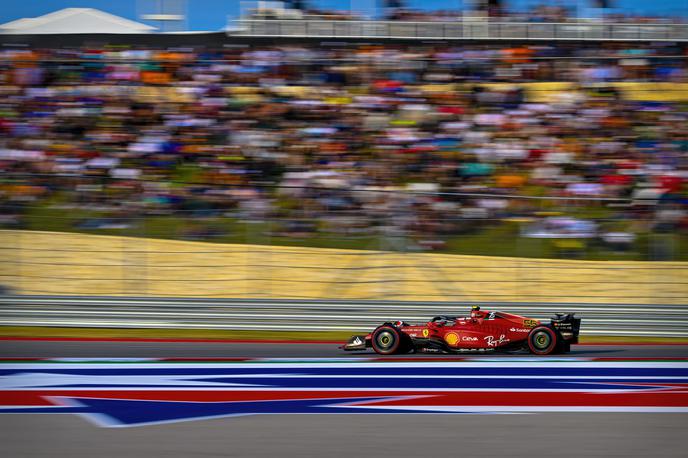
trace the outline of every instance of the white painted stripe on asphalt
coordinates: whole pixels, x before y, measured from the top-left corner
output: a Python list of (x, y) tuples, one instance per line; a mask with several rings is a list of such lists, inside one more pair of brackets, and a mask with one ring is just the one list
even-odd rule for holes
[(44, 360), (59, 363), (90, 363), (94, 361), (108, 362), (117, 363), (130, 363), (139, 362), (143, 363), (148, 362), (156, 362), (161, 361), (160, 358), (140, 358), (136, 357), (124, 358), (80, 358), (76, 357), (70, 358), (64, 358), (47, 358)]
[(403, 405), (397, 406), (361, 405), (326, 405), (331, 408), (354, 409), (370, 409), (372, 408), (382, 410), (405, 410), (444, 413), (483, 412), (493, 412), (497, 413), (502, 412), (616, 412), (659, 413), (688, 413), (688, 407), (631, 406), (503, 406), (499, 405), (491, 406), (473, 406), (469, 405), (461, 406), (422, 406), (424, 405), (414, 406)]
[(534, 361), (504, 362), (404, 362), (322, 363), (302, 362), (296, 363), (284, 362), (262, 363), (173, 363), (156, 362), (152, 364), (134, 363), (35, 363), (7, 363), (0, 364), (0, 370), (16, 370), (67, 369), (202, 369), (265, 369), (269, 368), (292, 369), (347, 368), (532, 368), (649, 368), (688, 368), (688, 361), (673, 361), (669, 362), (657, 361), (608, 362), (604, 361), (598, 362), (583, 361), (579, 362), (542, 362)]

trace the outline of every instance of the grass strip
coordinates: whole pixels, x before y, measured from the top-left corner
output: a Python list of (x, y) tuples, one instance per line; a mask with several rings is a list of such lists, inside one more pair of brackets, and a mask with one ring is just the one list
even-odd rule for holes
[[(28, 327), (0, 326), (0, 337), (37, 338), (81, 338), (104, 339), (178, 339), (219, 340), (248, 340), (311, 341), (324, 341), (343, 342), (355, 333), (351, 331), (271, 331), (237, 330), (174, 329), (140, 329), (106, 328)], [(579, 343), (588, 344), (598, 343), (603, 344), (688, 344), (688, 338), (658, 337), (606, 336), (588, 336), (582, 335)]]
[(348, 339), (353, 333), (349, 331), (271, 331), (237, 330), (189, 329), (138, 329), (116, 328), (83, 328), (61, 327), (28, 327), (0, 326), (0, 337), (47, 338), (141, 339), (174, 339), (225, 340), (273, 340), (296, 341), (339, 341)]

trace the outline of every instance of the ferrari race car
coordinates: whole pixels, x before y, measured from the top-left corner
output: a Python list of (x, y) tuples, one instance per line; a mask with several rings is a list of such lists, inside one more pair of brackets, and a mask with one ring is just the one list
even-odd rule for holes
[(574, 317), (574, 313), (556, 314), (547, 325), (538, 320), (508, 313), (483, 311), (479, 306), (474, 306), (469, 317), (437, 316), (425, 324), (413, 325), (402, 321), (386, 322), (367, 335), (358, 335), (351, 337), (347, 343), (340, 348), (347, 351), (361, 351), (371, 348), (379, 354), (385, 355), (415, 352), (440, 353), (455, 353), (467, 351), (526, 350), (538, 355), (546, 355), (570, 351), (570, 344), (577, 344), (581, 320)]

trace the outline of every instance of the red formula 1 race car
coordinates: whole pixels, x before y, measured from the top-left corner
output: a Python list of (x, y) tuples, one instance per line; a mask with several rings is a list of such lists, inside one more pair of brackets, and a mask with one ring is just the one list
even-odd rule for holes
[(490, 312), (481, 310), (479, 306), (474, 306), (469, 317), (437, 316), (427, 323), (420, 325), (412, 325), (402, 321), (384, 323), (369, 334), (353, 336), (341, 349), (348, 351), (361, 351), (371, 348), (379, 354), (387, 355), (414, 352), (455, 353), (464, 351), (527, 350), (534, 354), (545, 355), (570, 351), (570, 344), (577, 344), (581, 320), (574, 317), (574, 313), (556, 314), (547, 325), (539, 320), (502, 312)]

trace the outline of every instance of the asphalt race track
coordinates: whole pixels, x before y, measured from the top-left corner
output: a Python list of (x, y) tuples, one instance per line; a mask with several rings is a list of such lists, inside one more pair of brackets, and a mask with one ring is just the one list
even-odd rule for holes
[(93, 427), (80, 418), (64, 415), (28, 415), (0, 416), (0, 439), (3, 445), (3, 455), (9, 457), (131, 458), (148, 457), (182, 458), (203, 457), (295, 457), (304, 458), (373, 456), (378, 457), (531, 457), (685, 457), (686, 414), (668, 414), (568, 413), (564, 414), (451, 416), (447, 415), (392, 415), (378, 416), (346, 415), (254, 416), (122, 429)]
[(685, 436), (688, 419), (688, 346), (619, 346), (579, 345), (564, 357), (535, 357), (525, 354), (410, 355), (410, 359), (386, 358), (379, 360), (374, 353), (354, 354), (341, 352), (334, 344), (288, 344), (157, 342), (0, 341), (0, 349), (0, 387), (0, 439), (5, 457), (261, 457), (452, 456), (475, 457), (591, 456), (602, 457), (686, 457)]
[[(0, 358), (7, 357), (88, 357), (93, 358), (112, 357), (149, 357), (153, 358), (170, 357), (189, 357), (193, 358), (216, 357), (281, 358), (311, 357), (316, 358), (347, 357), (366, 357), (374, 355), (373, 351), (362, 353), (341, 351), (336, 344), (328, 343), (243, 343), (221, 342), (156, 342), (134, 341), (70, 341), (0, 340)], [(688, 345), (577, 345), (572, 347), (572, 352), (561, 357), (624, 357), (645, 358), (668, 357), (688, 357)], [(507, 358), (524, 356), (525, 352), (508, 354), (493, 353), (494, 356)], [(447, 356), (427, 354), (421, 356), (442, 358)], [(404, 355), (404, 357), (414, 357), (414, 355)]]

